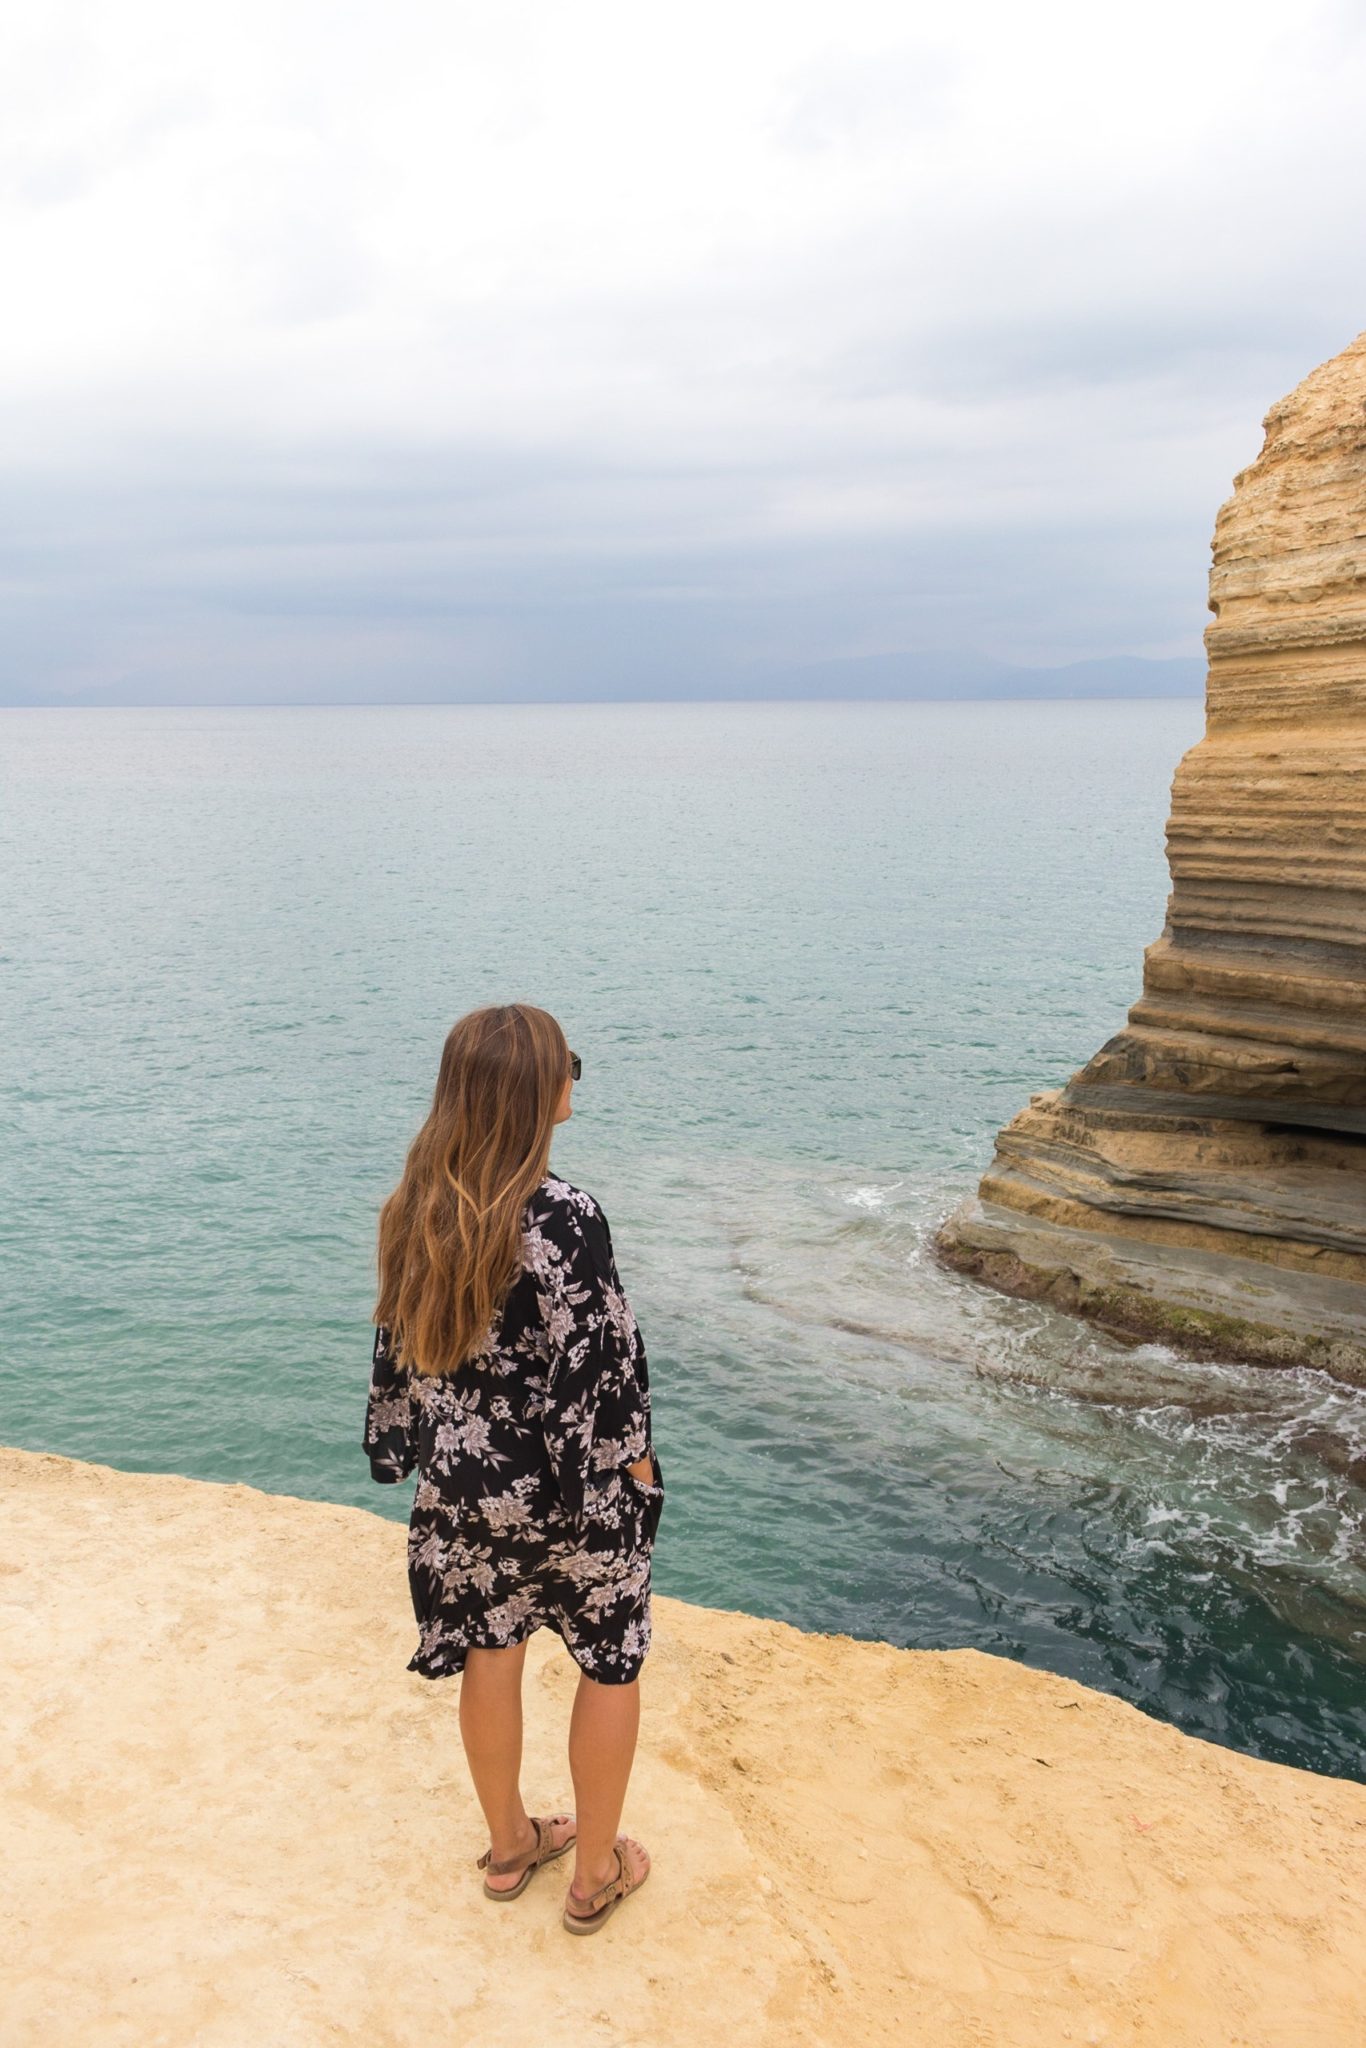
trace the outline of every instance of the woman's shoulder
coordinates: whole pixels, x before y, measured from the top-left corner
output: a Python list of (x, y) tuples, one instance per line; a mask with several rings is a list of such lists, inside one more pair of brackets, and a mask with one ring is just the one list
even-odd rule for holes
[(606, 1215), (593, 1195), (556, 1175), (546, 1175), (528, 1206), (525, 1232), (554, 1247), (559, 1257), (576, 1262), (587, 1255), (595, 1267), (605, 1267), (612, 1258), (612, 1238)]
[(590, 1272), (605, 1282), (615, 1280), (613, 1240), (606, 1216), (595, 1196), (556, 1175), (547, 1175), (530, 1201), (523, 1233), (523, 1264), (534, 1270), (550, 1269), (571, 1270), (585, 1280)]
[(550, 1217), (557, 1216), (580, 1225), (586, 1222), (606, 1223), (605, 1215), (599, 1203), (590, 1193), (557, 1176), (547, 1175), (540, 1184), (533, 1201), (532, 1208)]

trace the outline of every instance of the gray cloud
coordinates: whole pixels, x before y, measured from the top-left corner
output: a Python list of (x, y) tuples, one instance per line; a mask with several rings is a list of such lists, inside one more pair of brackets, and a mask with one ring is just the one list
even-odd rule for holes
[[(1193, 648), (1204, 622), (1199, 533), (1168, 561), (1168, 528), (1113, 524), (1103, 533), (1043, 526), (834, 538), (825, 533), (709, 544), (704, 531), (664, 544), (648, 523), (659, 479), (510, 463), (505, 471), (485, 449), (366, 462), (328, 450), (257, 478), (210, 450), (179, 479), (160, 471), (140, 488), (86, 489), (78, 507), (60, 490), (28, 496), (28, 536), (10, 562), (4, 689), (11, 701), (324, 701), (780, 694), (953, 694), (1003, 683), (991, 665), (1008, 656), (1034, 662), (1070, 658), (1143, 641), (1155, 613), (1180, 618)], [(1057, 633), (1059, 592), (1067, 591), (1068, 637)], [(646, 544), (624, 545), (634, 523)]]
[(633, 14), (627, 39), (568, 34), (545, 7), (529, 40), (474, 9), (415, 6), (408, 52), (344, 24), (320, 51), (296, 0), (247, 8), (232, 40), (147, 0), (129, 0), (157, 25), (157, 61), (105, 81), (73, 12), (44, 63), (14, 74), (3, 178), (16, 318), (0, 343), (1, 701), (299, 701), (1015, 689), (1012, 667), (1169, 658), (1183, 667), (1069, 670), (1049, 686), (1197, 686), (1210, 529), (1235, 471), (1255, 455), (1267, 406), (1366, 320), (1360, 99), (1366, 46), (1350, 9), (1308, 9), (1290, 38), (1269, 4), (1228, 9), (1226, 26), (1158, 4), (1138, 45), (1085, 9), (1030, 27), (1003, 5), (990, 44), (953, 31), (907, 45), (898, 8), (854, 0), (807, 31), (776, 7), (761, 26), (703, 6), (689, 42)]

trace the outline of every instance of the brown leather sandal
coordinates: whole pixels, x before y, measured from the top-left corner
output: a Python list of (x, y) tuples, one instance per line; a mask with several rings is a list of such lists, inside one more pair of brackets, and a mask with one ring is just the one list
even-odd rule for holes
[(645, 1882), (651, 1872), (648, 1867), (642, 1876), (637, 1877), (623, 1853), (620, 1843), (626, 1841), (637, 1847), (644, 1847), (627, 1837), (619, 1837), (613, 1852), (617, 1860), (618, 1874), (593, 1893), (586, 1902), (591, 1910), (584, 1913), (571, 1913), (567, 1902), (562, 1914), (563, 1926), (573, 1934), (589, 1934), (601, 1927), (623, 1899)]
[(573, 1821), (574, 1815), (560, 1814), (544, 1818), (529, 1816), (537, 1833), (537, 1843), (528, 1860), (526, 1854), (493, 1861), (491, 1846), (477, 1861), (476, 1868), (488, 1870), (489, 1874), (508, 1874), (526, 1865), (522, 1878), (517, 1885), (504, 1889), (491, 1887), (485, 1878), (483, 1889), (485, 1896), (498, 1901), (512, 1900), (521, 1896), (537, 1870), (543, 1865), (565, 1854), (576, 1843), (576, 1832), (558, 1846), (552, 1846), (551, 1825), (556, 1821)]

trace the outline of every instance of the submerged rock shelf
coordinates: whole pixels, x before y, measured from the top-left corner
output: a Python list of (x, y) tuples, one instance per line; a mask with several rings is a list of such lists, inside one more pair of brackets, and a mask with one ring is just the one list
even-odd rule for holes
[(1240, 475), (1216, 522), (1210, 590), (1206, 735), (1178, 765), (1166, 838), (1172, 884), (1165, 929), (1144, 955), (1143, 993), (1121, 1030), (1062, 1089), (1040, 1093), (998, 1134), (995, 1157), (977, 1192), (944, 1222), (934, 1244), (944, 1262), (1013, 1293), (1043, 1297), (1134, 1336), (1164, 1338), (1197, 1355), (1317, 1366), (1366, 1385), (1366, 335), (1271, 409), (1259, 459)]

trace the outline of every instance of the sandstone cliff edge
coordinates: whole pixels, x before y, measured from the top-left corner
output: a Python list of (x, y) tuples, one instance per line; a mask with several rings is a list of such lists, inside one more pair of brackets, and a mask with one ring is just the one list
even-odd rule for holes
[[(413, 1642), (401, 1525), (361, 1510), (0, 1449), (0, 1608), (6, 1853), (0, 1861), (0, 2000), (6, 2048), (320, 2048), (424, 2048), (435, 2041), (501, 2048), (688, 2048), (712, 2040), (801, 2048), (847, 2041), (984, 2048), (1059, 2048), (1059, 2044), (1356, 2048), (1366, 2033), (1366, 1909), (1360, 1887), (1366, 1788), (1257, 1762), (1183, 1736), (1119, 1701), (976, 1652), (916, 1653), (657, 1598), (638, 1761), (624, 1823), (653, 1850), (651, 1879), (590, 1941), (560, 1930), (561, 1878), (543, 1871), (515, 1907), (486, 1904), (473, 1863), (484, 1842), (458, 1743), (456, 1683), (430, 1684), (403, 1670)], [(559, 1640), (543, 1630), (527, 1655), (525, 1788), (538, 1811), (572, 1804), (563, 1741), (575, 1673)]]

